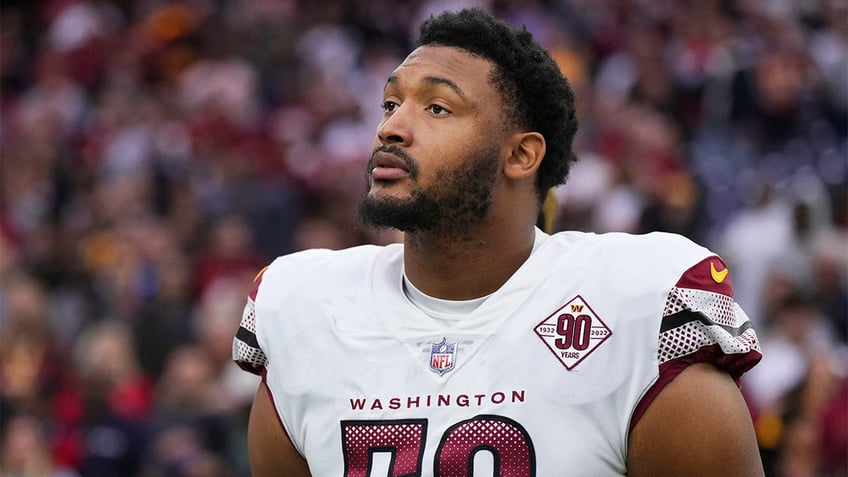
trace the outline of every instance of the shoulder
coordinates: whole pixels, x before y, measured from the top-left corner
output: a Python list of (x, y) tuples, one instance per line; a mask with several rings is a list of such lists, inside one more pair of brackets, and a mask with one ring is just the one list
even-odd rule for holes
[(254, 299), (261, 300), (265, 290), (274, 289), (274, 295), (298, 293), (307, 290), (325, 289), (332, 288), (338, 289), (362, 281), (362, 277), (378, 262), (387, 261), (402, 254), (402, 247), (398, 244), (384, 246), (366, 245), (339, 250), (319, 249), (305, 250), (276, 258), (270, 265), (263, 269), (254, 284)]
[(369, 263), (382, 254), (396, 250), (400, 253), (400, 246), (396, 244), (387, 246), (365, 245), (338, 250), (322, 249), (312, 249), (301, 251), (278, 257), (267, 267), (266, 274), (287, 274), (309, 272), (319, 275), (323, 273), (328, 274), (334, 271), (350, 268), (358, 269), (365, 264)]
[(635, 234), (616, 232), (598, 234), (592, 233), (567, 231), (554, 234), (550, 237), (552, 242), (562, 244), (568, 244), (597, 254), (619, 259), (623, 257), (634, 260), (638, 260), (643, 257), (651, 260), (662, 259), (671, 262), (685, 261), (689, 257), (702, 256), (710, 252), (706, 248), (686, 237), (678, 234), (662, 232), (653, 232), (645, 234)]
[(295, 318), (304, 314), (293, 311), (296, 306), (307, 308), (325, 300), (329, 296), (340, 292), (357, 293), (354, 289), (367, 281), (366, 277), (376, 263), (392, 266), (402, 254), (400, 245), (378, 246), (367, 245), (336, 251), (324, 249), (307, 250), (279, 257), (257, 273), (247, 298), (240, 323), (233, 341), (233, 359), (241, 368), (260, 375), (268, 365), (267, 338), (282, 322), (289, 326), (296, 326)]
[(682, 264), (695, 259), (703, 257), (709, 253), (708, 249), (681, 235), (662, 232), (653, 232), (645, 234), (616, 233), (596, 234), (595, 242), (601, 251), (619, 258), (623, 256), (632, 261), (640, 261), (649, 260), (655, 264)]
[(706, 248), (681, 235), (669, 233), (655, 232), (644, 234), (610, 233), (600, 234), (577, 232), (561, 232), (552, 236), (550, 241), (553, 247), (548, 247), (553, 258), (558, 248), (565, 253), (559, 253), (563, 262), (576, 269), (585, 270), (587, 274), (600, 277), (605, 284), (614, 285), (619, 284), (629, 295), (655, 291), (658, 287), (668, 291), (687, 270), (715, 254)]

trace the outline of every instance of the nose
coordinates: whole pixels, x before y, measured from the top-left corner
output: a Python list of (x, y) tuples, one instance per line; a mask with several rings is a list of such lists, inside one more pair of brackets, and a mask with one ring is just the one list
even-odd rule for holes
[(410, 145), (412, 137), (411, 130), (409, 126), (411, 119), (410, 114), (404, 106), (400, 105), (392, 112), (386, 116), (377, 128), (377, 136), (381, 144), (386, 145), (395, 145), (406, 146)]

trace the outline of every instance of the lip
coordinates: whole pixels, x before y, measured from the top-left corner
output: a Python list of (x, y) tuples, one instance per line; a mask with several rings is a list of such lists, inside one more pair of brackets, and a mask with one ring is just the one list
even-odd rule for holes
[(405, 161), (396, 155), (386, 152), (379, 152), (373, 155), (372, 162), (371, 177), (375, 180), (395, 180), (409, 176), (409, 169)]
[(408, 172), (408, 168), (404, 160), (393, 154), (386, 152), (377, 152), (373, 157), (373, 168), (392, 168), (401, 169), (406, 172)]

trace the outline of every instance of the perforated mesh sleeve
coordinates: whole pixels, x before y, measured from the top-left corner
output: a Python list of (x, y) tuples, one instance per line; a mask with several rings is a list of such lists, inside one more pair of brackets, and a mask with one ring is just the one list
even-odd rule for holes
[(725, 371), (738, 383), (740, 376), (758, 363), (762, 357), (758, 339), (747, 315), (733, 298), (732, 284), (725, 263), (718, 256), (711, 256), (687, 270), (670, 290), (666, 300), (658, 340), (659, 377), (643, 397), (634, 411), (630, 426), (631, 430), (660, 391), (690, 364), (703, 362), (709, 363)]
[[(758, 339), (747, 315), (733, 298), (732, 286), (723, 261), (715, 255), (697, 264), (685, 272), (676, 285), (669, 292), (665, 305), (659, 337), (658, 359), (661, 367), (672, 361), (686, 358), (689, 362), (708, 361), (725, 370), (736, 379), (758, 362), (761, 357)], [(719, 273), (716, 269), (722, 269), (725, 273)]]
[(233, 360), (244, 370), (260, 375), (267, 365), (267, 358), (264, 352), (259, 345), (256, 335), (255, 306), (252, 298), (248, 298), (243, 313), (240, 325), (233, 341)]
[(686, 359), (690, 362), (706, 361), (726, 370), (735, 380), (760, 360), (760, 349), (756, 334), (744, 312), (736, 303), (728, 304), (725, 317), (735, 316), (733, 325), (721, 324), (722, 317), (713, 315), (707, 310), (687, 307), (676, 313), (665, 318), (659, 338), (658, 358), (661, 366), (678, 359)]

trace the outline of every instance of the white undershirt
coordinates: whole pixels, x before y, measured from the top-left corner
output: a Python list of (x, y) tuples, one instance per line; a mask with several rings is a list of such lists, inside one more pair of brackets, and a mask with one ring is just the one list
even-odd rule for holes
[(478, 308), (491, 294), (481, 297), (468, 300), (449, 300), (441, 299), (429, 296), (417, 289), (408, 279), (404, 272), (403, 279), (403, 286), (405, 294), (411, 303), (429, 316), (436, 319), (446, 321), (456, 321), (468, 315)]
[[(424, 293), (415, 287), (407, 277), (404, 270), (403, 277), (403, 289), (406, 296), (412, 304), (429, 316), (435, 319), (446, 321), (456, 321), (470, 314), (489, 298), (492, 294), (481, 297), (468, 300), (448, 300), (432, 297)], [(537, 233), (535, 237), (533, 248), (531, 251), (531, 256), (547, 239), (549, 235)]]

